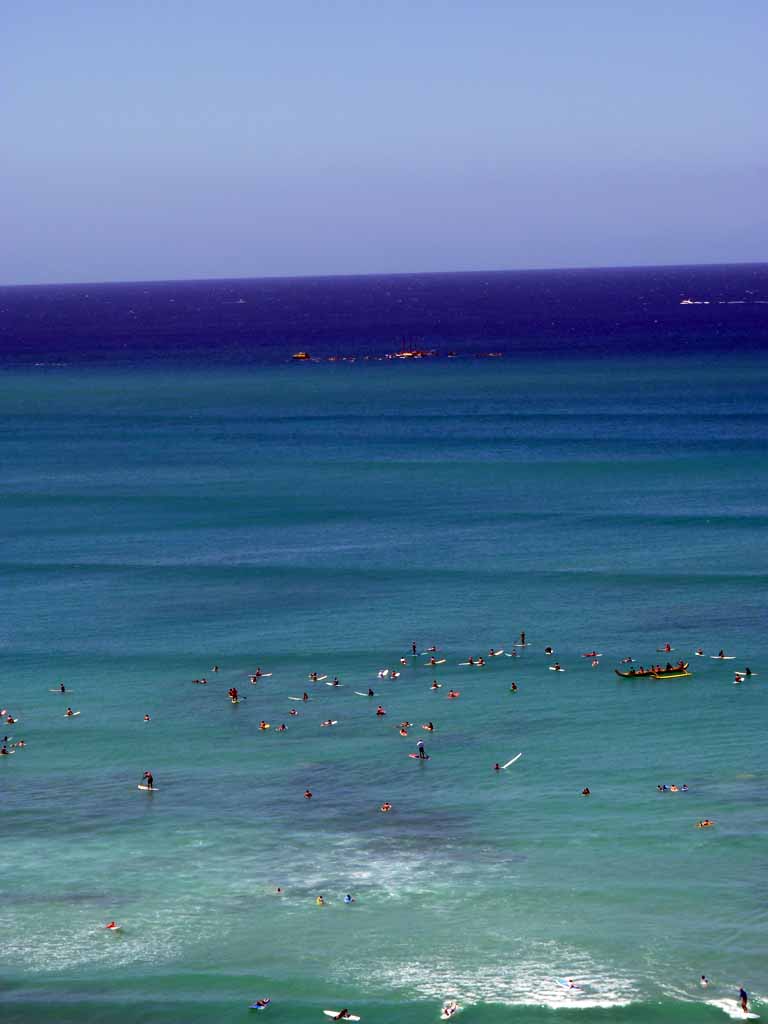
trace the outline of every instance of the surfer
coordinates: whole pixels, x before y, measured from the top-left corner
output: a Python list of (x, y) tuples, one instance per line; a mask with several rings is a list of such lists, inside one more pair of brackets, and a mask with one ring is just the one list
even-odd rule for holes
[(304, 798), (308, 800), (312, 799), (313, 794), (312, 793), (309, 789), (306, 789), (304, 793)]
[(118, 927), (115, 921), (113, 919), (112, 921), (105, 925), (105, 928), (109, 930), (114, 930)]
[(319, 906), (325, 906), (325, 902), (323, 897), (322, 895), (318, 895), (316, 899), (316, 905)]
[(270, 725), (264, 720), (263, 719), (260, 723), (259, 728), (261, 731), (265, 731), (270, 728)]
[(460, 695), (459, 691), (454, 691), (456, 690), (450, 689), (448, 695), (447, 695), (449, 699), (451, 699), (458, 698)]
[(348, 904), (354, 903), (355, 901), (353, 897), (349, 894), (346, 894), (343, 899), (343, 903)]
[(546, 648), (545, 646), (544, 653), (547, 655), (552, 655), (554, 652), (552, 647), (551, 646), (547, 646)]
[(700, 646), (695, 652), (697, 656), (703, 656), (704, 653), (702, 648)]
[(419, 759), (426, 759), (427, 757), (423, 741), (419, 740), (417, 743), (417, 750)]
[(386, 715), (386, 712), (382, 705), (378, 705), (376, 712), (376, 715), (380, 717)]
[(557, 671), (562, 671), (562, 669), (559, 662), (556, 662), (554, 666), (554, 670)]
[(284, 732), (287, 728), (285, 724), (281, 723), (282, 724), (277, 727), (276, 731), (280, 732)]
[(739, 993), (739, 998), (741, 1006), (742, 1011), (746, 1014), (748, 1013), (748, 995), (744, 988), (740, 986)]
[(500, 771), (501, 769), (501, 767), (499, 763), (498, 762), (494, 764), (494, 771)]
[(152, 790), (154, 787), (154, 783), (153, 774), (149, 771), (145, 771), (142, 777), (145, 782), (147, 789)]
[(9, 751), (4, 743), (0, 749), (0, 756), (10, 756), (11, 751)]
[(581, 795), (586, 796), (590, 796), (591, 794), (589, 787), (585, 787), (582, 791)]
[(517, 692), (518, 688), (517, 684), (513, 681), (511, 684), (510, 689), (511, 692)]
[(367, 692), (367, 696), (371, 697), (375, 696), (375, 693), (373, 689), (369, 687)]
[(337, 1020), (341, 1020), (349, 1018), (351, 1016), (350, 1011), (346, 1008), (341, 1009), (332, 1019)]
[(476, 663), (477, 667), (483, 667), (485, 664), (484, 658), (480, 657), (479, 656)]
[(705, 975), (703, 973), (700, 978), (700, 983), (701, 987), (705, 988), (708, 987), (709, 982)]
[(441, 686), (442, 685), (437, 682), (437, 680), (433, 680), (433, 681), (430, 687), (431, 690), (436, 690), (440, 688)]
[(61, 682), (59, 688), (60, 692), (62, 693), (66, 692), (65, 686), (63, 682)]
[(411, 645), (412, 654), (415, 655), (417, 654), (417, 646), (415, 641), (413, 641)]
[(746, 677), (751, 677), (753, 673), (751, 669), (747, 666), (742, 674)]
[(146, 722), (150, 722), (151, 720), (149, 714), (145, 714), (144, 717), (144, 721)]
[(334, 676), (330, 684), (331, 686), (335, 686), (336, 687), (340, 685), (340, 682), (337, 676)]
[(380, 806), (380, 811), (384, 813), (389, 812), (392, 808), (392, 804), (386, 801)]
[(68, 718), (74, 715), (74, 711), (71, 707), (67, 707), (65, 714)]
[(433, 667), (437, 665), (437, 659), (433, 656), (431, 656), (429, 661), (429, 665)]
[(430, 721), (422, 726), (422, 728), (426, 730), (431, 732), (434, 731), (434, 726), (432, 722)]
[(309, 675), (309, 680), (315, 682), (319, 681), (318, 680), (318, 673), (316, 672), (311, 672)]
[(408, 737), (408, 733), (407, 729), (401, 726), (399, 730), (399, 734), (404, 737)]
[(257, 1000), (254, 1004), (252, 1004), (253, 1008), (260, 1009), (264, 1008), (270, 1004), (271, 1000), (269, 998), (265, 999), (261, 999)]
[(291, 716), (298, 716), (298, 711), (294, 709), (290, 709), (288, 713)]
[(219, 671), (219, 667), (218, 665), (214, 665), (212, 668), (212, 672), (217, 672)]
[(723, 649), (721, 649), (718, 653), (717, 657), (721, 659), (725, 659), (725, 654)]
[(305, 690), (302, 695), (302, 701), (306, 702), (310, 700), (310, 698), (307, 692)]
[(697, 827), (701, 828), (710, 827), (714, 824), (714, 821), (709, 819), (703, 819), (697, 823)]

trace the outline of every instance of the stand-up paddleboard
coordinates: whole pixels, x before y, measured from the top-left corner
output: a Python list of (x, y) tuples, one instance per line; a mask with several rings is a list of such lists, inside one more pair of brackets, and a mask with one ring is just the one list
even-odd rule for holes
[(140, 784), (136, 787), (140, 790), (148, 792), (154, 792), (158, 791), (156, 786), (150, 787), (144, 784)]
[(75, 711), (71, 714), (73, 715), (68, 715), (65, 713), (64, 717), (70, 718), (79, 716), (82, 713), (79, 711)]
[(332, 726), (338, 724), (338, 720), (332, 720), (328, 721), (320, 722), (321, 726)]
[(515, 756), (507, 762), (501, 766), (502, 770), (507, 768), (518, 760), (522, 755), (522, 751)]
[[(334, 1018), (337, 1017), (340, 1011), (336, 1010), (324, 1010), (323, 1013), (328, 1017)], [(361, 1018), (359, 1016), (351, 1014), (341, 1019), (351, 1021), (360, 1021)]]
[(549, 671), (561, 672), (565, 671), (562, 667), (550, 666), (549, 667)]
[(288, 699), (292, 701), (304, 702), (308, 702), (310, 698), (304, 699), (306, 698), (300, 697), (289, 696)]
[(749, 1011), (746, 1013), (742, 1010), (741, 1005), (738, 1001), (729, 999), (723, 999), (719, 1000), (706, 1000), (707, 1005), (717, 1007), (734, 1019), (760, 1019), (760, 1015)]
[(420, 757), (417, 753), (409, 753), (407, 757), (418, 760), (429, 760), (430, 755), (425, 755), (424, 757)]
[(513, 644), (513, 647), (518, 648), (525, 648), (531, 646), (531, 644), (526, 642), (527, 643), (517, 643)]
[(267, 998), (263, 1000), (250, 1005), (249, 1009), (259, 1011), (267, 1009), (271, 1003), (271, 998)]
[(576, 984), (572, 984), (568, 979), (564, 978), (560, 978), (556, 980), (560, 985), (569, 991), (576, 993), (583, 993), (584, 990)]
[(713, 660), (735, 660), (736, 656), (716, 655), (709, 657)]

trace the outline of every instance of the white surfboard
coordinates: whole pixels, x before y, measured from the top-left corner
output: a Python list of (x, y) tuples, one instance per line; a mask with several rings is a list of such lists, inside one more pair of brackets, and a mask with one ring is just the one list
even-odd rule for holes
[(144, 784), (140, 784), (136, 787), (140, 790), (150, 792), (156, 792), (158, 787), (149, 787)]
[(74, 711), (70, 716), (65, 713), (64, 717), (70, 718), (79, 716), (82, 713), (79, 711)]
[(490, 653), (490, 651), (488, 656), (492, 656), (494, 657), (499, 656), (505, 654), (504, 649), (499, 649), (501, 650), (494, 650), (493, 654)]
[(254, 674), (250, 676), (251, 681), (257, 681), (258, 679), (271, 677), (273, 675), (272, 671), (267, 673), (261, 673), (257, 675)]
[(450, 1019), (463, 1008), (460, 1005), (454, 1002), (443, 1007), (440, 1014), (440, 1019), (444, 1021)]
[(728, 660), (735, 660), (735, 656), (730, 656), (722, 655), (724, 656), (717, 655), (709, 657), (713, 660), (721, 660), (719, 661)]
[(739, 1001), (728, 999), (721, 999), (719, 1000), (706, 1000), (707, 1005), (715, 1006), (720, 1009), (734, 1019), (760, 1019), (760, 1015), (752, 1012), (745, 1013), (742, 1009)]
[(311, 681), (318, 682), (323, 681), (327, 679), (327, 675), (321, 675), (314, 679), (310, 676), (308, 677)]
[(48, 692), (64, 694), (68, 694), (76, 691), (70, 690), (68, 689), (63, 691), (58, 688), (54, 688), (56, 689), (49, 689), (49, 691)]
[(550, 666), (549, 667), (549, 671), (561, 672), (565, 671), (562, 667)]
[(507, 768), (518, 760), (522, 756), (522, 752), (519, 753), (500, 767), (503, 769)]
[(327, 722), (320, 722), (321, 726), (332, 726), (338, 724), (338, 720), (331, 720)]
[(359, 691), (354, 691), (355, 695), (361, 695), (359, 696), (370, 697), (374, 695), (366, 693)]
[(339, 682), (335, 683), (331, 681), (329, 681), (325, 684), (332, 687), (340, 688), (344, 685)]
[[(337, 1017), (340, 1011), (336, 1010), (324, 1010), (323, 1013), (328, 1017), (332, 1018)], [(351, 1014), (343, 1018), (343, 1020), (354, 1021), (360, 1021), (361, 1017)]]
[(289, 696), (288, 699), (292, 701), (306, 702), (308, 702), (310, 698), (307, 698), (306, 701), (304, 697), (299, 697)]
[(448, 660), (445, 658), (437, 659), (433, 662), (428, 662), (426, 667), (433, 667), (444, 664)]

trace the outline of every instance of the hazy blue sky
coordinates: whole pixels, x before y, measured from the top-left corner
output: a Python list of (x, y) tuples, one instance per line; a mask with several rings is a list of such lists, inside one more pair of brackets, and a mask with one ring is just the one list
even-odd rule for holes
[(9, 0), (0, 12), (0, 111), (1, 139), (0, 282), (25, 282), (279, 275), (753, 260), (768, 259), (767, 3), (674, 0), (601, 3), (321, 0), (137, 0), (80, 2)]

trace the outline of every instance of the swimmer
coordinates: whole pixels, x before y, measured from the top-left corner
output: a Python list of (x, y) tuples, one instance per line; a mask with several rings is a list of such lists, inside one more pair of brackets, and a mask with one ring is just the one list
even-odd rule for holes
[(311, 800), (313, 795), (312, 792), (308, 789), (306, 789), (304, 793), (304, 798), (308, 800)]
[(705, 988), (709, 986), (709, 982), (708, 980), (704, 974), (702, 974), (700, 978), (700, 983), (701, 987)]
[(354, 903), (356, 901), (355, 900), (350, 894), (346, 894), (343, 899), (343, 903), (348, 904)]
[(323, 897), (324, 896), (320, 895), (316, 898), (316, 905), (319, 906), (325, 906), (325, 902)]
[(585, 787), (582, 791), (581, 795), (586, 796), (590, 796), (591, 794), (589, 787)]

